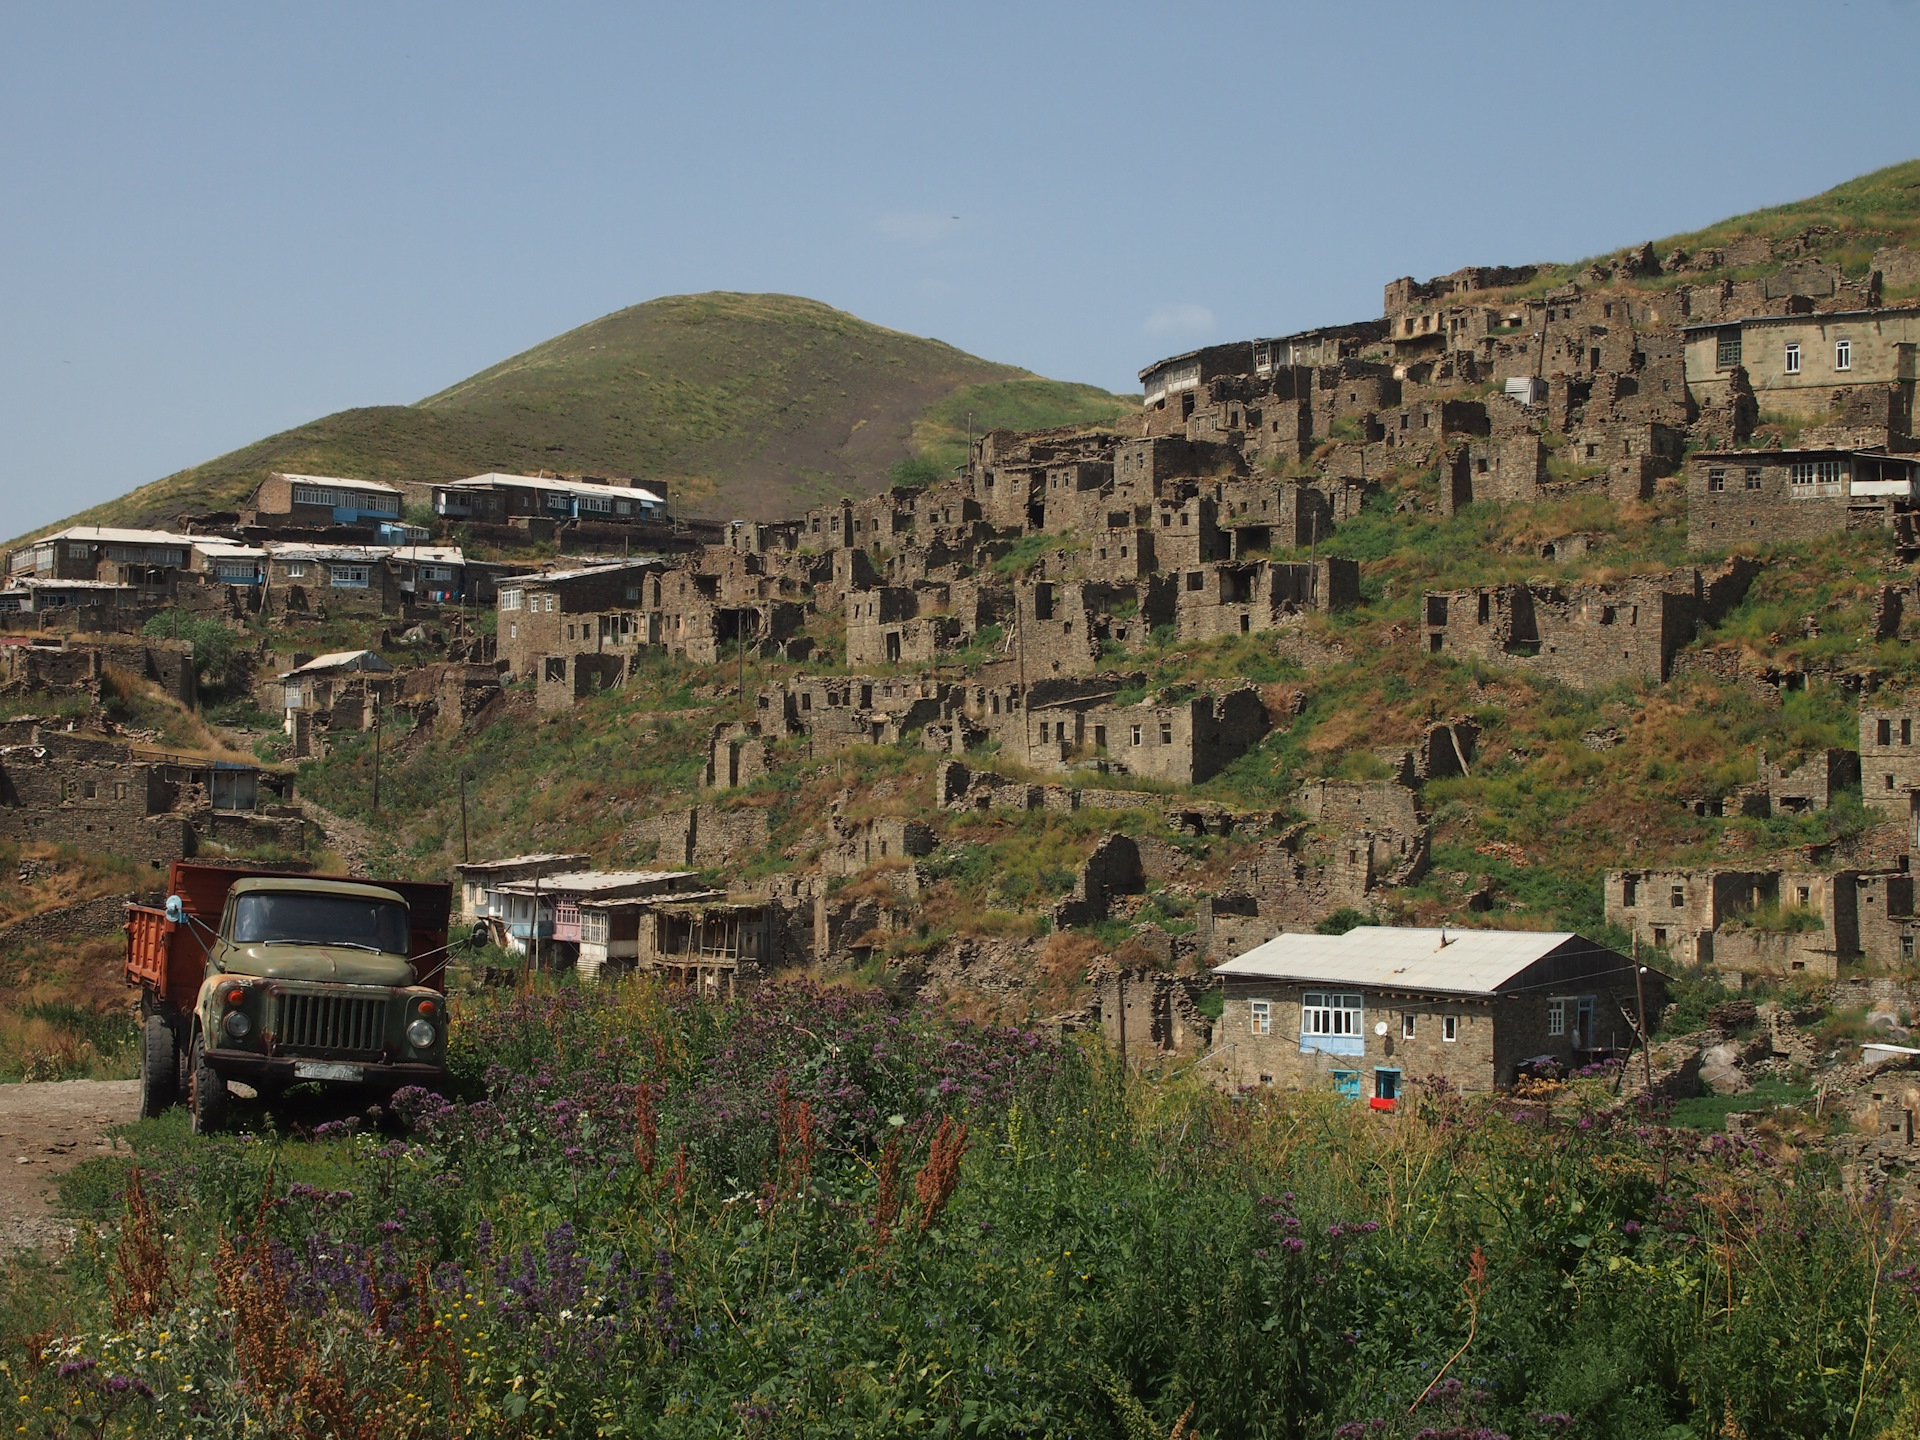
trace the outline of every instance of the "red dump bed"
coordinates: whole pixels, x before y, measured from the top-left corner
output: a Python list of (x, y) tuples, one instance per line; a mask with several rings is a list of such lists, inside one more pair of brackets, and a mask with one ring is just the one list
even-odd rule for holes
[[(251, 878), (344, 878), (327, 876), (302, 877), (282, 871), (230, 867), (175, 861), (171, 869), (169, 894), (181, 897), (188, 915), (200, 924), (169, 922), (163, 908), (128, 905), (126, 981), (153, 991), (177, 1009), (191, 1010), (204, 977), (207, 955), (224, 910), (227, 893), (236, 881)], [(452, 888), (447, 882), (407, 882), (344, 876), (355, 883), (383, 886), (401, 895), (410, 910), (410, 952), (423, 983), (444, 993), (444, 973)]]

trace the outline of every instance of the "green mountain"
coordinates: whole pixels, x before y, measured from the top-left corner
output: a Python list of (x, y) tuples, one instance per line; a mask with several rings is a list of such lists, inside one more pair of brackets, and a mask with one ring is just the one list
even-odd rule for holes
[(238, 508), (269, 470), (417, 481), (449, 479), (484, 471), (619, 471), (665, 482), (680, 513), (774, 518), (843, 494), (875, 490), (894, 472), (921, 474), (960, 460), (969, 413), (974, 429), (1109, 422), (1133, 411), (1135, 402), (1092, 387), (1046, 380), (1013, 366), (982, 360), (941, 342), (883, 328), (814, 301), (789, 296), (711, 293), (661, 298), (614, 313), (519, 354), (414, 405), (358, 408), (329, 415), (169, 476), (59, 523), (161, 524), (181, 514)]

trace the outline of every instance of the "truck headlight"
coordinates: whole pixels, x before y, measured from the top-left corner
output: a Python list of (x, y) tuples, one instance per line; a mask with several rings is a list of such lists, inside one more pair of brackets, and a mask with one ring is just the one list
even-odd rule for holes
[(410, 1045), (414, 1048), (420, 1050), (428, 1049), (436, 1042), (437, 1032), (433, 1024), (424, 1018), (416, 1018), (407, 1026), (405, 1034)]
[(248, 1035), (252, 1028), (252, 1021), (246, 1013), (236, 1010), (226, 1015), (223, 1022), (225, 1032), (234, 1039), (242, 1039)]

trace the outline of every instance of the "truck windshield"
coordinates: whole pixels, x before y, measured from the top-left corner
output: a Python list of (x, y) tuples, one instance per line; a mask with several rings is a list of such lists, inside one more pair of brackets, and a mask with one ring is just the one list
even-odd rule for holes
[(235, 904), (232, 940), (240, 944), (256, 944), (280, 941), (322, 945), (336, 944), (363, 947), (401, 956), (409, 954), (408, 912), (405, 907), (389, 902), (351, 896), (285, 892), (269, 892), (240, 895)]

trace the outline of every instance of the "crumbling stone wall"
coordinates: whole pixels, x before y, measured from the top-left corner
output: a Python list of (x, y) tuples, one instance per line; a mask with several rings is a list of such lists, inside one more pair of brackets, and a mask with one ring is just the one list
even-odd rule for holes
[(636, 828), (636, 840), (653, 842), (657, 845), (654, 863), (665, 867), (679, 866), (691, 869), (714, 869), (735, 865), (767, 845), (769, 834), (767, 811), (752, 807), (723, 810), (710, 803), (684, 809), (670, 810), (642, 821)]
[(1864, 802), (1894, 818), (1907, 819), (1920, 815), (1920, 803), (1913, 798), (1920, 793), (1920, 734), (1920, 708), (1862, 705), (1859, 717), (1860, 730), (1859, 761)]

